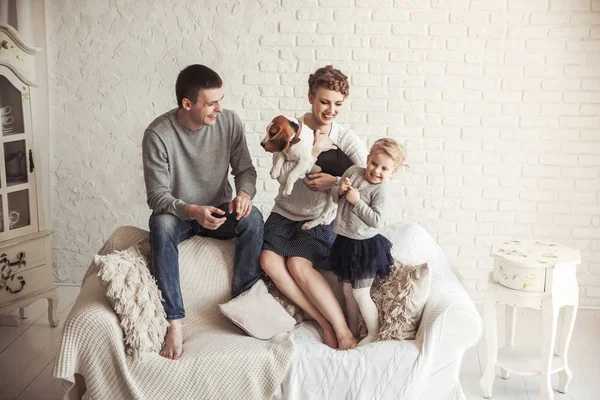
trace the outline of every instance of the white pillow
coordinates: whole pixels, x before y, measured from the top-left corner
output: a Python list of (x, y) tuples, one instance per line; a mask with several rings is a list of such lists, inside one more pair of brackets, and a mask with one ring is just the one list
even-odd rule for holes
[(123, 251), (116, 251), (104, 256), (94, 255), (94, 262), (99, 269), (98, 276), (106, 287), (106, 296), (117, 313), (125, 336), (124, 340), (127, 354), (132, 355), (136, 358), (143, 352), (159, 352), (163, 344), (168, 324), (163, 306), (161, 293), (148, 269), (146, 259), (144, 255), (149, 250), (136, 245)]
[(250, 289), (226, 303), (219, 306), (222, 313), (234, 323), (250, 335), (259, 339), (267, 340), (279, 333), (292, 331), (296, 322), (295, 319), (290, 316), (280, 303), (278, 303), (268, 291), (266, 285), (262, 280), (258, 280)]
[(447, 261), (445, 253), (429, 233), (421, 226), (416, 223), (408, 221), (401, 221), (384, 227), (381, 232), (393, 245), (391, 252), (394, 259), (405, 265), (412, 265), (414, 266), (427, 263), (433, 271), (441, 264), (445, 264)]

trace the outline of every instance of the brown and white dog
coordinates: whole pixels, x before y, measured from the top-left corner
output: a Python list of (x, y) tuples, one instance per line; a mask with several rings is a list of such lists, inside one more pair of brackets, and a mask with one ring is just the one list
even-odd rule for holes
[[(274, 180), (280, 177), (285, 162), (293, 162), (297, 164), (290, 170), (285, 180), (285, 185), (282, 194), (287, 196), (291, 194), (294, 185), (297, 180), (303, 178), (309, 172), (319, 172), (320, 168), (313, 163), (312, 150), (315, 132), (297, 119), (279, 115), (273, 119), (267, 127), (267, 134), (261, 142), (261, 146), (268, 152), (275, 154), (273, 165), (270, 174)], [(307, 230), (319, 225), (328, 225), (335, 218), (336, 206), (328, 191), (328, 201), (320, 216), (303, 224), (302, 229)]]

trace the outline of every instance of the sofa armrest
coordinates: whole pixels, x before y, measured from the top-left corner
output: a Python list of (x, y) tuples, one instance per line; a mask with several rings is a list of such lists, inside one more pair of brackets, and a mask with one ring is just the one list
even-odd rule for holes
[[(87, 366), (100, 364), (110, 361), (108, 365), (114, 362), (113, 358), (114, 351), (124, 352), (124, 335), (117, 315), (105, 296), (105, 289), (97, 276), (90, 276), (85, 282), (80, 293), (65, 322), (53, 372), (53, 376), (68, 381), (67, 387), (72, 387), (76, 380), (75, 373), (81, 374), (87, 380), (120, 379), (113, 369), (104, 369), (107, 373), (115, 376), (95, 376), (87, 371)], [(93, 336), (93, 340), (82, 340), (82, 337), (89, 338)]]
[(421, 352), (422, 360), (426, 365), (429, 372), (427, 380), (428, 388), (425, 398), (437, 399), (460, 400), (465, 399), (459, 376), (464, 356), (467, 350), (480, 340), (482, 333), (482, 321), (472, 301), (460, 283), (457, 280), (440, 292), (438, 287), (436, 293), (427, 305), (420, 327), (417, 338), (421, 340)]
[[(109, 254), (115, 251), (120, 251), (128, 249), (130, 247), (143, 241), (148, 241), (149, 237), (149, 232), (134, 226), (120, 226), (111, 234), (97, 254), (101, 256)], [(92, 260), (82, 280), (84, 284), (88, 277), (94, 275), (98, 272), (98, 269), (93, 260)]]
[(420, 343), (422, 350), (433, 351), (436, 359), (442, 358), (449, 362), (453, 360), (460, 361), (466, 350), (479, 342), (483, 329), (483, 322), (472, 300), (452, 270), (448, 266), (439, 268), (432, 284), (430, 297), (425, 307), (416, 338)]

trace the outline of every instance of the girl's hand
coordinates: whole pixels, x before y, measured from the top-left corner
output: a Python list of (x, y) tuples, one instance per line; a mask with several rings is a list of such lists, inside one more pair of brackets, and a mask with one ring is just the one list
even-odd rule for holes
[(357, 204), (360, 199), (360, 192), (355, 188), (351, 186), (350, 186), (346, 194), (346, 198), (348, 202), (354, 206)]
[(349, 178), (346, 177), (341, 183), (341, 184), (338, 190), (338, 197), (344, 196), (343, 195), (347, 192), (351, 185), (350, 182)]

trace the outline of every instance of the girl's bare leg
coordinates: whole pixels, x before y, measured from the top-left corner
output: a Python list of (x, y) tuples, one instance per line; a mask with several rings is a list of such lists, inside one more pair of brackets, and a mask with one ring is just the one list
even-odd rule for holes
[(279, 290), (293, 302), (315, 319), (322, 328), (325, 344), (334, 349), (338, 347), (337, 338), (334, 329), (328, 320), (311, 301), (298, 285), (288, 270), (285, 258), (269, 250), (263, 250), (260, 260), (262, 268), (273, 281)]
[(356, 347), (357, 342), (347, 324), (339, 302), (325, 278), (317, 271), (313, 267), (312, 263), (307, 259), (300, 257), (289, 257), (287, 261), (288, 270), (295, 281), (321, 313), (332, 325), (336, 335), (340, 350), (346, 350)]

